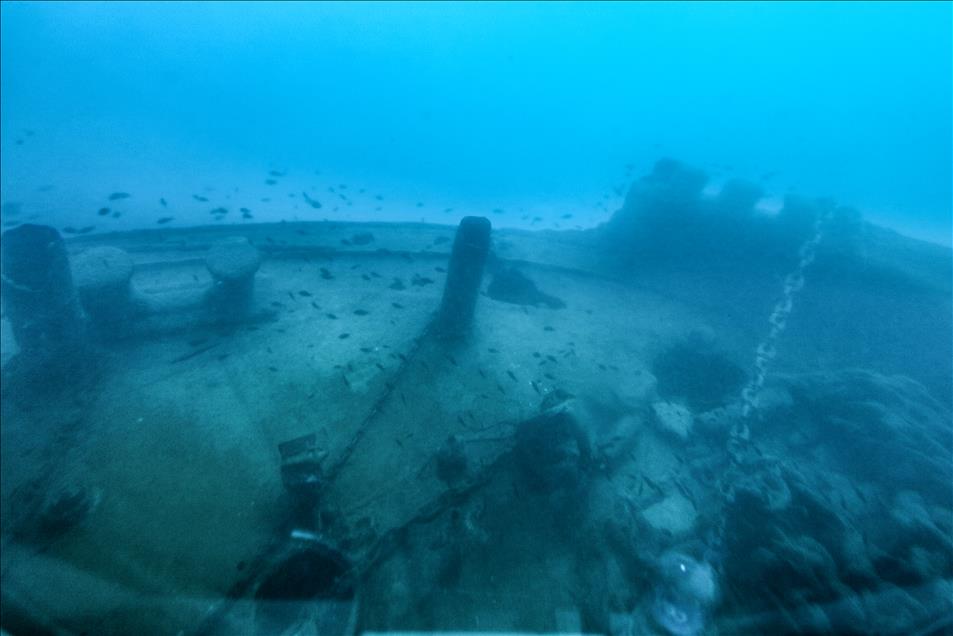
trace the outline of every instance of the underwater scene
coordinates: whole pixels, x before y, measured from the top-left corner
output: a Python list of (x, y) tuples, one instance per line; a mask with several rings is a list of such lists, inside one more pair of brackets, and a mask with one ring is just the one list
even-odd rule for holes
[(953, 635), (953, 2), (22, 2), (0, 1), (0, 636), (478, 634), (598, 634), (618, 636), (855, 635)]

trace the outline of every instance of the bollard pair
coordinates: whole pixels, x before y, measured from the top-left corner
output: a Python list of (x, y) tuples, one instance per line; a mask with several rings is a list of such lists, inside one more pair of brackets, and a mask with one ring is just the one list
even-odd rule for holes
[[(24, 224), (3, 233), (0, 284), (4, 311), (21, 354), (21, 363), (34, 370), (67, 366), (78, 358), (87, 355), (86, 344), (90, 336), (103, 340), (118, 338), (128, 332), (135, 317), (148, 311), (147, 304), (132, 287), (133, 261), (127, 253), (115, 247), (92, 247), (79, 254), (71, 265), (65, 242), (57, 230), (45, 225)], [(243, 237), (232, 237), (212, 246), (205, 263), (215, 282), (204, 298), (208, 308), (219, 316), (232, 318), (241, 316), (251, 303), (255, 274), (260, 265), (260, 253)]]
[[(95, 247), (84, 251), (75, 259), (73, 270), (83, 308), (89, 317), (92, 329), (96, 335), (111, 337), (125, 333), (137, 313), (148, 313), (148, 303), (136, 293), (131, 284), (133, 269), (132, 259), (125, 251), (113, 247)], [(243, 237), (229, 237), (213, 245), (206, 256), (206, 266), (213, 278), (213, 284), (206, 294), (204, 300), (209, 310), (221, 319), (240, 319), (252, 303), (255, 275), (261, 263), (258, 250)]]

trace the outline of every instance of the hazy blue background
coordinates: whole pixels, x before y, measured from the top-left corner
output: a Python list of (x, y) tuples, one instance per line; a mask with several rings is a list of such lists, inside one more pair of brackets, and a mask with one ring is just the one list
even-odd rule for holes
[[(171, 225), (209, 221), (208, 208), (220, 205), (252, 209), (256, 220), (337, 218), (454, 221), (463, 213), (490, 214), (496, 225), (525, 225), (538, 215), (537, 227), (592, 225), (619, 206), (628, 163), (638, 177), (662, 154), (707, 167), (716, 182), (730, 175), (761, 179), (774, 198), (790, 190), (812, 195), (830, 195), (895, 228), (945, 244), (951, 243), (951, 77), (951, 3), (451, 4), (2, 3), (1, 68), (2, 201), (23, 203), (21, 219), (35, 213), (60, 225), (96, 226), (96, 230), (155, 224), (157, 216), (175, 216)], [(348, 183), (352, 206), (334, 198), (327, 186)], [(315, 211), (300, 201), (305, 189), (325, 205)], [(103, 204), (124, 213), (118, 220), (96, 216)], [(264, 184), (269, 169), (288, 172), (274, 187)], [(115, 190), (133, 194), (118, 206), (104, 201)]]

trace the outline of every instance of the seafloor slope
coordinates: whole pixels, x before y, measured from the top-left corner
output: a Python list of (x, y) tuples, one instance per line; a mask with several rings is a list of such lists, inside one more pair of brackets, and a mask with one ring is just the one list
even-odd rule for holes
[[(908, 633), (949, 617), (953, 575), (951, 467), (951, 251), (895, 236), (824, 202), (791, 201), (775, 220), (755, 216), (743, 187), (713, 201), (700, 198), (703, 175), (665, 161), (632, 189), (626, 204), (608, 226), (589, 232), (496, 232), (469, 338), (451, 345), (428, 336), (427, 327), (440, 302), (455, 228), (409, 224), (273, 224), (241, 228), (262, 256), (250, 306), (234, 317), (208, 312), (203, 300), (211, 282), (203, 257), (231, 229), (204, 228), (79, 237), (67, 243), (75, 264), (85, 250), (104, 245), (122, 248), (132, 257), (134, 291), (149, 309), (96, 340), (82, 374), (54, 387), (22, 381), (14, 359), (5, 366), (1, 451), (3, 620), (90, 633), (259, 633), (302, 624), (345, 630), (593, 631), (644, 634), (678, 629), (727, 633)], [(323, 455), (324, 480), (311, 528), (322, 542), (288, 536), (301, 520), (283, 489), (278, 444), (313, 432)], [(748, 418), (742, 398), (788, 277), (818, 226), (825, 230), (777, 336)], [(704, 579), (672, 602), (672, 554), (692, 559)], [(4, 361), (16, 351), (4, 324)], [(684, 616), (681, 625), (662, 610), (674, 603)]]

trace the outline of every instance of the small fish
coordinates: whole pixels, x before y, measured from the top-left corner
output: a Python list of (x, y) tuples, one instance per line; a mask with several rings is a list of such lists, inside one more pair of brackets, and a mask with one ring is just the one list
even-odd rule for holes
[(223, 207), (217, 207), (217, 208), (210, 210), (210, 214), (215, 215), (223, 215), (228, 213), (229, 211), (227, 208)]
[(160, 204), (164, 207), (167, 207), (167, 202), (164, 198), (160, 198), (159, 200)]
[(173, 217), (159, 217), (161, 218), (157, 219), (157, 224), (165, 224), (171, 222), (173, 219)]
[(321, 277), (326, 280), (330, 280), (334, 278), (333, 274), (327, 269), (322, 267), (323, 268), (320, 268)]
[(193, 198), (197, 201), (202, 202), (207, 202), (210, 200), (206, 197), (195, 194), (193, 194)]
[(354, 245), (366, 245), (374, 241), (375, 239), (373, 234), (369, 232), (362, 232), (356, 234), (351, 237), (351, 240)]
[(128, 198), (131, 196), (129, 193), (123, 192), (114, 192), (107, 198), (111, 201), (120, 200)]
[(310, 197), (306, 192), (302, 191), (302, 195), (304, 199), (312, 208), (317, 209), (321, 209), (322, 205), (319, 201)]
[(101, 216), (105, 216), (110, 214), (111, 210), (107, 207), (103, 207), (98, 210), (98, 215)]
[(311, 304), (312, 307), (319, 310), (322, 308), (314, 301), (312, 301)]
[(358, 309), (354, 310), (353, 314), (357, 316), (365, 316), (369, 314), (370, 313), (366, 310), (362, 309)]
[(513, 372), (511, 370), (507, 370), (507, 373), (511, 379), (515, 382), (518, 382), (517, 378)]
[(266, 179), (265, 182), (265, 184), (270, 185), (276, 185), (277, 183), (278, 182), (274, 179)]
[(330, 319), (335, 320), (338, 318), (335, 314), (331, 313), (327, 313), (326, 316), (326, 317)]
[(201, 354), (217, 346), (219, 343), (213, 343), (213, 344), (202, 347), (182, 355), (170, 361), (170, 364), (174, 364), (188, 360)]
[(281, 177), (285, 176), (285, 173), (274, 170), (270, 170), (272, 171), (269, 171), (269, 175), (273, 177)]
[(303, 297), (312, 297), (312, 294), (306, 290), (300, 290), (299, 292), (298, 290), (298, 294)]
[(393, 308), (398, 309), (402, 309), (405, 307), (399, 303), (393, 302), (391, 304)]

